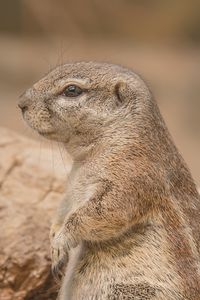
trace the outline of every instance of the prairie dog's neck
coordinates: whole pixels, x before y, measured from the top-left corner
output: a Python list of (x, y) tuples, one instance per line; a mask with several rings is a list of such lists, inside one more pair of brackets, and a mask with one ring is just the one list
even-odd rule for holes
[(134, 141), (138, 139), (138, 133), (134, 129), (132, 124), (127, 123), (126, 126), (121, 126), (121, 124), (113, 124), (113, 126), (107, 128), (96, 137), (90, 139), (85, 136), (85, 139), (81, 137), (72, 140), (68, 143), (63, 145), (71, 156), (73, 161), (78, 164), (81, 165), (81, 164), (94, 159), (96, 160), (99, 157), (105, 157), (105, 159), (110, 155), (119, 153), (121, 149), (125, 150), (126, 147), (128, 150), (131, 145), (133, 147)]

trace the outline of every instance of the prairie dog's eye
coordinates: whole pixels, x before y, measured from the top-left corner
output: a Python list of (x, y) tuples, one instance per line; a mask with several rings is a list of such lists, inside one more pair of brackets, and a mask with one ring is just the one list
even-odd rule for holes
[(66, 87), (63, 93), (66, 97), (76, 97), (80, 95), (81, 93), (82, 95), (83, 90), (78, 86), (74, 85), (70, 85)]

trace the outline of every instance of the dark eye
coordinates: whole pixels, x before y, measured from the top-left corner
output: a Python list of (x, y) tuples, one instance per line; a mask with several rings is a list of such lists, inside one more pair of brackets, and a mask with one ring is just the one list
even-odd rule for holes
[(70, 97), (76, 97), (80, 95), (81, 93), (82, 95), (83, 90), (78, 86), (74, 85), (70, 85), (66, 87), (63, 93), (65, 96)]

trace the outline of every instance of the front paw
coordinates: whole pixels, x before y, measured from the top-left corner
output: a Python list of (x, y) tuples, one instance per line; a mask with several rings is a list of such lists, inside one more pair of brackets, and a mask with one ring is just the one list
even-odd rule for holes
[(54, 223), (51, 225), (49, 237), (50, 239), (51, 244), (55, 236), (60, 230), (62, 226), (63, 225), (58, 223)]
[(51, 244), (52, 264), (52, 271), (55, 278), (59, 281), (60, 281), (64, 273), (64, 269), (68, 261), (68, 253), (71, 248), (75, 248), (78, 244), (78, 242), (70, 233), (66, 232), (64, 228), (62, 228), (57, 232), (55, 234), (51, 240)]

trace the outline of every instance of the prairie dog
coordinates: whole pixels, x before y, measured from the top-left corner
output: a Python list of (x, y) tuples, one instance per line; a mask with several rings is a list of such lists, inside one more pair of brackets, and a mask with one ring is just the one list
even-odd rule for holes
[(200, 300), (199, 246), (200, 242), (200, 200), (195, 184), (185, 163), (175, 147), (154, 99), (145, 82), (132, 71), (117, 65), (92, 62), (78, 62), (59, 66), (32, 86), (23, 96), (19, 104), (28, 125), (46, 138), (62, 142), (74, 161), (65, 196), (59, 208), (51, 229), (52, 262), (54, 273), (58, 273), (67, 264), (59, 298), (61, 300), (151, 300)]

